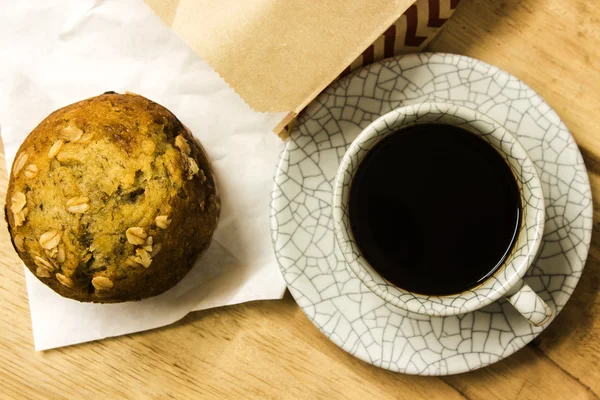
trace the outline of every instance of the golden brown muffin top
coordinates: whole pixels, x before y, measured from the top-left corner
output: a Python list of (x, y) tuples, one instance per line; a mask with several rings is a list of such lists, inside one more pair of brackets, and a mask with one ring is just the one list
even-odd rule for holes
[[(171, 286), (188, 271), (198, 254), (206, 248), (216, 225), (218, 206), (210, 165), (203, 152), (176, 117), (165, 108), (141, 96), (108, 93), (58, 109), (35, 128), (19, 149), (12, 169), (7, 199), (7, 217), (15, 246), (22, 259), (42, 281), (61, 294), (81, 300), (113, 299), (118, 300), (144, 297), (160, 292), (160, 273)], [(154, 260), (162, 253), (161, 247), (169, 253), (164, 262), (168, 264), (174, 261), (185, 264), (185, 271), (172, 271)], [(171, 223), (187, 225), (178, 230), (172, 228)], [(190, 237), (200, 244), (185, 244)]]

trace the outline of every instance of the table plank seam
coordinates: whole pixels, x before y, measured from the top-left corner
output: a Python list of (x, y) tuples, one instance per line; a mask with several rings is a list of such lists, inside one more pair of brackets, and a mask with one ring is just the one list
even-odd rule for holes
[(584, 383), (577, 377), (572, 374), (561, 366), (561, 365), (556, 362), (539, 348), (537, 344), (528, 346), (539, 356), (545, 358), (558, 368), (569, 377), (575, 381), (596, 399), (600, 399), (600, 396), (590, 387)]

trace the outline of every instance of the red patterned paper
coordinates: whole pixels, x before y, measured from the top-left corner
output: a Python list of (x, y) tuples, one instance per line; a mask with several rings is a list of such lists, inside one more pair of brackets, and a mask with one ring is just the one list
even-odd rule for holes
[(343, 71), (342, 76), (355, 69), (381, 59), (397, 55), (421, 51), (438, 32), (457, 7), (461, 0), (417, 0), (412, 6), (408, 8), (402, 16), (391, 26), (349, 66)]

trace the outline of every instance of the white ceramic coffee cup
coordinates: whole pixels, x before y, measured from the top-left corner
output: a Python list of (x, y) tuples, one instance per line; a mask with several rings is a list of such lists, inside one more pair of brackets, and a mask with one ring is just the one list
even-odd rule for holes
[[(396, 109), (380, 117), (363, 130), (351, 145), (343, 157), (336, 176), (332, 204), (336, 241), (350, 268), (371, 291), (389, 303), (411, 312), (433, 316), (446, 316), (472, 312), (504, 297), (527, 319), (538, 327), (549, 321), (552, 315), (551, 309), (522, 279), (533, 262), (540, 247), (544, 229), (545, 209), (541, 184), (534, 165), (525, 150), (511, 134), (493, 119), (481, 113), (466, 107), (443, 103), (422, 103)], [(428, 296), (407, 291), (395, 286), (379, 275), (363, 256), (356, 242), (350, 225), (348, 207), (351, 182), (363, 158), (379, 141), (403, 128), (414, 125), (431, 123), (458, 126), (482, 138), (500, 153), (511, 168), (520, 191), (522, 208), (521, 226), (510, 253), (500, 268), (478, 286), (457, 294), (438, 296)], [(465, 249), (466, 257), (470, 249)]]

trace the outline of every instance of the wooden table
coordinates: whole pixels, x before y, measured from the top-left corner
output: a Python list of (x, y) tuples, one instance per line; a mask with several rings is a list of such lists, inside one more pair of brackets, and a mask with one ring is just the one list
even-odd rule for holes
[[(595, 223), (591, 249), (585, 271), (575, 293), (561, 314), (538, 339), (508, 359), (481, 370), (461, 375), (440, 378), (407, 376), (382, 370), (355, 359), (327, 340), (309, 321), (288, 294), (282, 301), (258, 302), (194, 313), (174, 325), (156, 330), (39, 353), (34, 353), (23, 270), (9, 242), (3, 221), (0, 230), (0, 398), (78, 399), (157, 398), (277, 398), (300, 399), (304, 398), (499, 399), (578, 399), (599, 398), (600, 392), (600, 250), (599, 224)], [(430, 46), (429, 50), (465, 54), (498, 66), (522, 79), (546, 99), (562, 117), (581, 147), (589, 171), (596, 201), (600, 195), (600, 2), (588, 0), (465, 0), (444, 30)], [(4, 200), (6, 188), (6, 171), (1, 158), (2, 178), (0, 197)]]

